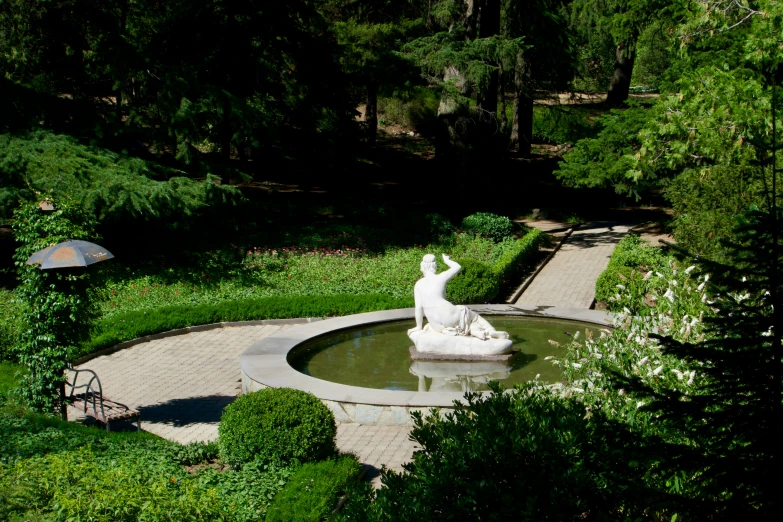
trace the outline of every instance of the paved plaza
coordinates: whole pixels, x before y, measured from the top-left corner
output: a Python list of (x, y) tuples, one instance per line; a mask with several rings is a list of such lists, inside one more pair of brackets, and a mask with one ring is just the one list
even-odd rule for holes
[[(100, 378), (105, 396), (141, 411), (141, 429), (173, 441), (184, 443), (217, 439), (219, 421), (223, 408), (237, 397), (241, 390), (239, 356), (249, 346), (260, 339), (288, 328), (293, 325), (266, 325), (229, 327), (169, 337), (139, 344), (112, 354), (98, 357), (80, 366), (95, 371)], [(379, 470), (383, 465), (401, 472), (403, 463), (408, 461), (416, 447), (408, 438), (410, 427), (380, 427), (355, 424), (338, 424), (337, 442), (338, 450), (355, 454), (362, 463)], [(69, 407), (69, 418), (73, 420), (82, 418), (81, 413)]]
[[(217, 439), (218, 425), (223, 408), (237, 397), (241, 390), (239, 355), (258, 340), (294, 326), (290, 324), (268, 324), (261, 326), (234, 326), (184, 334), (150, 341), (93, 359), (81, 366), (95, 371), (100, 378), (105, 396), (141, 411), (141, 429), (170, 440), (185, 443)], [(589, 308), (594, 298), (594, 287), (597, 277), (605, 268), (612, 250), (629, 229), (628, 225), (598, 222), (584, 225), (573, 233), (520, 297), (516, 305), (546, 305), (576, 308)], [(409, 439), (410, 427), (369, 426), (358, 424), (339, 424), (337, 436), (338, 450), (355, 454), (361, 462), (377, 470), (384, 466), (399, 471), (410, 459), (417, 446)], [(71, 407), (69, 414), (71, 419), (81, 418), (80, 414)]]

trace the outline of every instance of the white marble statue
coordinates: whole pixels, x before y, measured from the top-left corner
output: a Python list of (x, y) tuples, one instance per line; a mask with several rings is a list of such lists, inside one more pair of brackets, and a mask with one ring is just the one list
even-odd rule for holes
[[(464, 305), (454, 305), (445, 299), (446, 283), (460, 272), (461, 266), (444, 254), (443, 261), (450, 268), (440, 274), (436, 273), (436, 262), (434, 254), (426, 254), (420, 264), (423, 277), (414, 285), (415, 312), (416, 326), (407, 332), (419, 352), (459, 355), (493, 355), (506, 354), (511, 351), (512, 343), (507, 333), (495, 330), (487, 321)], [(422, 323), (425, 316), (428, 322), (426, 326)]]

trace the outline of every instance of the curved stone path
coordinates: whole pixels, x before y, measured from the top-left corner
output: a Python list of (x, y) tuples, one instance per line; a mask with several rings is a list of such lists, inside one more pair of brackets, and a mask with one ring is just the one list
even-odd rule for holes
[[(257, 340), (294, 326), (290, 324), (228, 327), (196, 332), (149, 341), (91, 360), (79, 367), (93, 369), (101, 379), (105, 396), (141, 411), (141, 429), (181, 443), (216, 439), (221, 412), (241, 391), (240, 371), (238, 362), (240, 354)], [(593, 301), (595, 280), (604, 268), (615, 245), (628, 230), (629, 226), (610, 223), (594, 223), (582, 227), (573, 233), (519, 299), (518, 304), (550, 305), (588, 308)], [(377, 469), (383, 465), (399, 471), (404, 462), (409, 461), (416, 446), (409, 438), (410, 428), (369, 426), (357, 424), (339, 424), (336, 444), (341, 451), (355, 454), (361, 462)], [(68, 418), (78, 419), (82, 416), (71, 407)]]
[[(89, 361), (79, 367), (94, 370), (100, 378), (105, 396), (139, 410), (141, 414), (141, 429), (183, 444), (195, 441), (215, 440), (218, 435), (218, 425), (223, 408), (237, 397), (241, 390), (241, 379), (238, 361), (241, 353), (257, 340), (294, 326), (290, 324), (275, 325), (227, 327), (163, 338), (136, 345)], [(408, 461), (416, 447), (408, 438), (410, 427), (383, 427), (354, 424), (338, 424), (337, 445), (340, 451), (355, 454), (361, 462), (378, 470), (382, 465), (400, 471), (403, 463)], [(83, 414), (69, 407), (69, 419), (83, 419)], [(135, 429), (133, 424), (112, 423), (113, 429)]]

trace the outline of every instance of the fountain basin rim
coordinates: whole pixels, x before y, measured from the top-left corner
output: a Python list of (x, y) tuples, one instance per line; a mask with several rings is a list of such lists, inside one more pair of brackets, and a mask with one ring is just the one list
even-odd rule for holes
[[(432, 407), (451, 408), (455, 401), (464, 402), (464, 394), (460, 392), (421, 392), (374, 389), (345, 385), (319, 379), (303, 374), (291, 367), (288, 361), (288, 353), (302, 343), (319, 336), (350, 328), (384, 322), (414, 319), (414, 308), (405, 308), (344, 316), (298, 325), (260, 340), (249, 347), (240, 357), (243, 394), (269, 387), (275, 388), (282, 387), (292, 388), (312, 393), (327, 404), (331, 403), (373, 407), (395, 407), (428, 409)], [(561, 308), (548, 306), (486, 305), (468, 305), (471, 309), (482, 315), (522, 316), (571, 320), (595, 324), (606, 327), (611, 325), (612, 316), (609, 312), (576, 308)]]

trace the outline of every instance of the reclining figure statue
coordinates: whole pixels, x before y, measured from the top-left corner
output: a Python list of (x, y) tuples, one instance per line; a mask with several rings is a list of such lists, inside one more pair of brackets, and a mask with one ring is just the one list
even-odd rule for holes
[[(454, 305), (445, 299), (446, 283), (460, 272), (461, 266), (444, 254), (443, 259), (449, 269), (437, 275), (435, 255), (428, 254), (423, 257), (420, 267), (424, 277), (414, 285), (415, 313), (416, 327), (408, 330), (408, 334), (419, 352), (426, 352), (459, 355), (494, 355), (510, 353), (512, 344), (507, 333), (495, 330), (487, 321), (464, 305)], [(425, 316), (429, 324), (423, 326), (423, 320)]]

